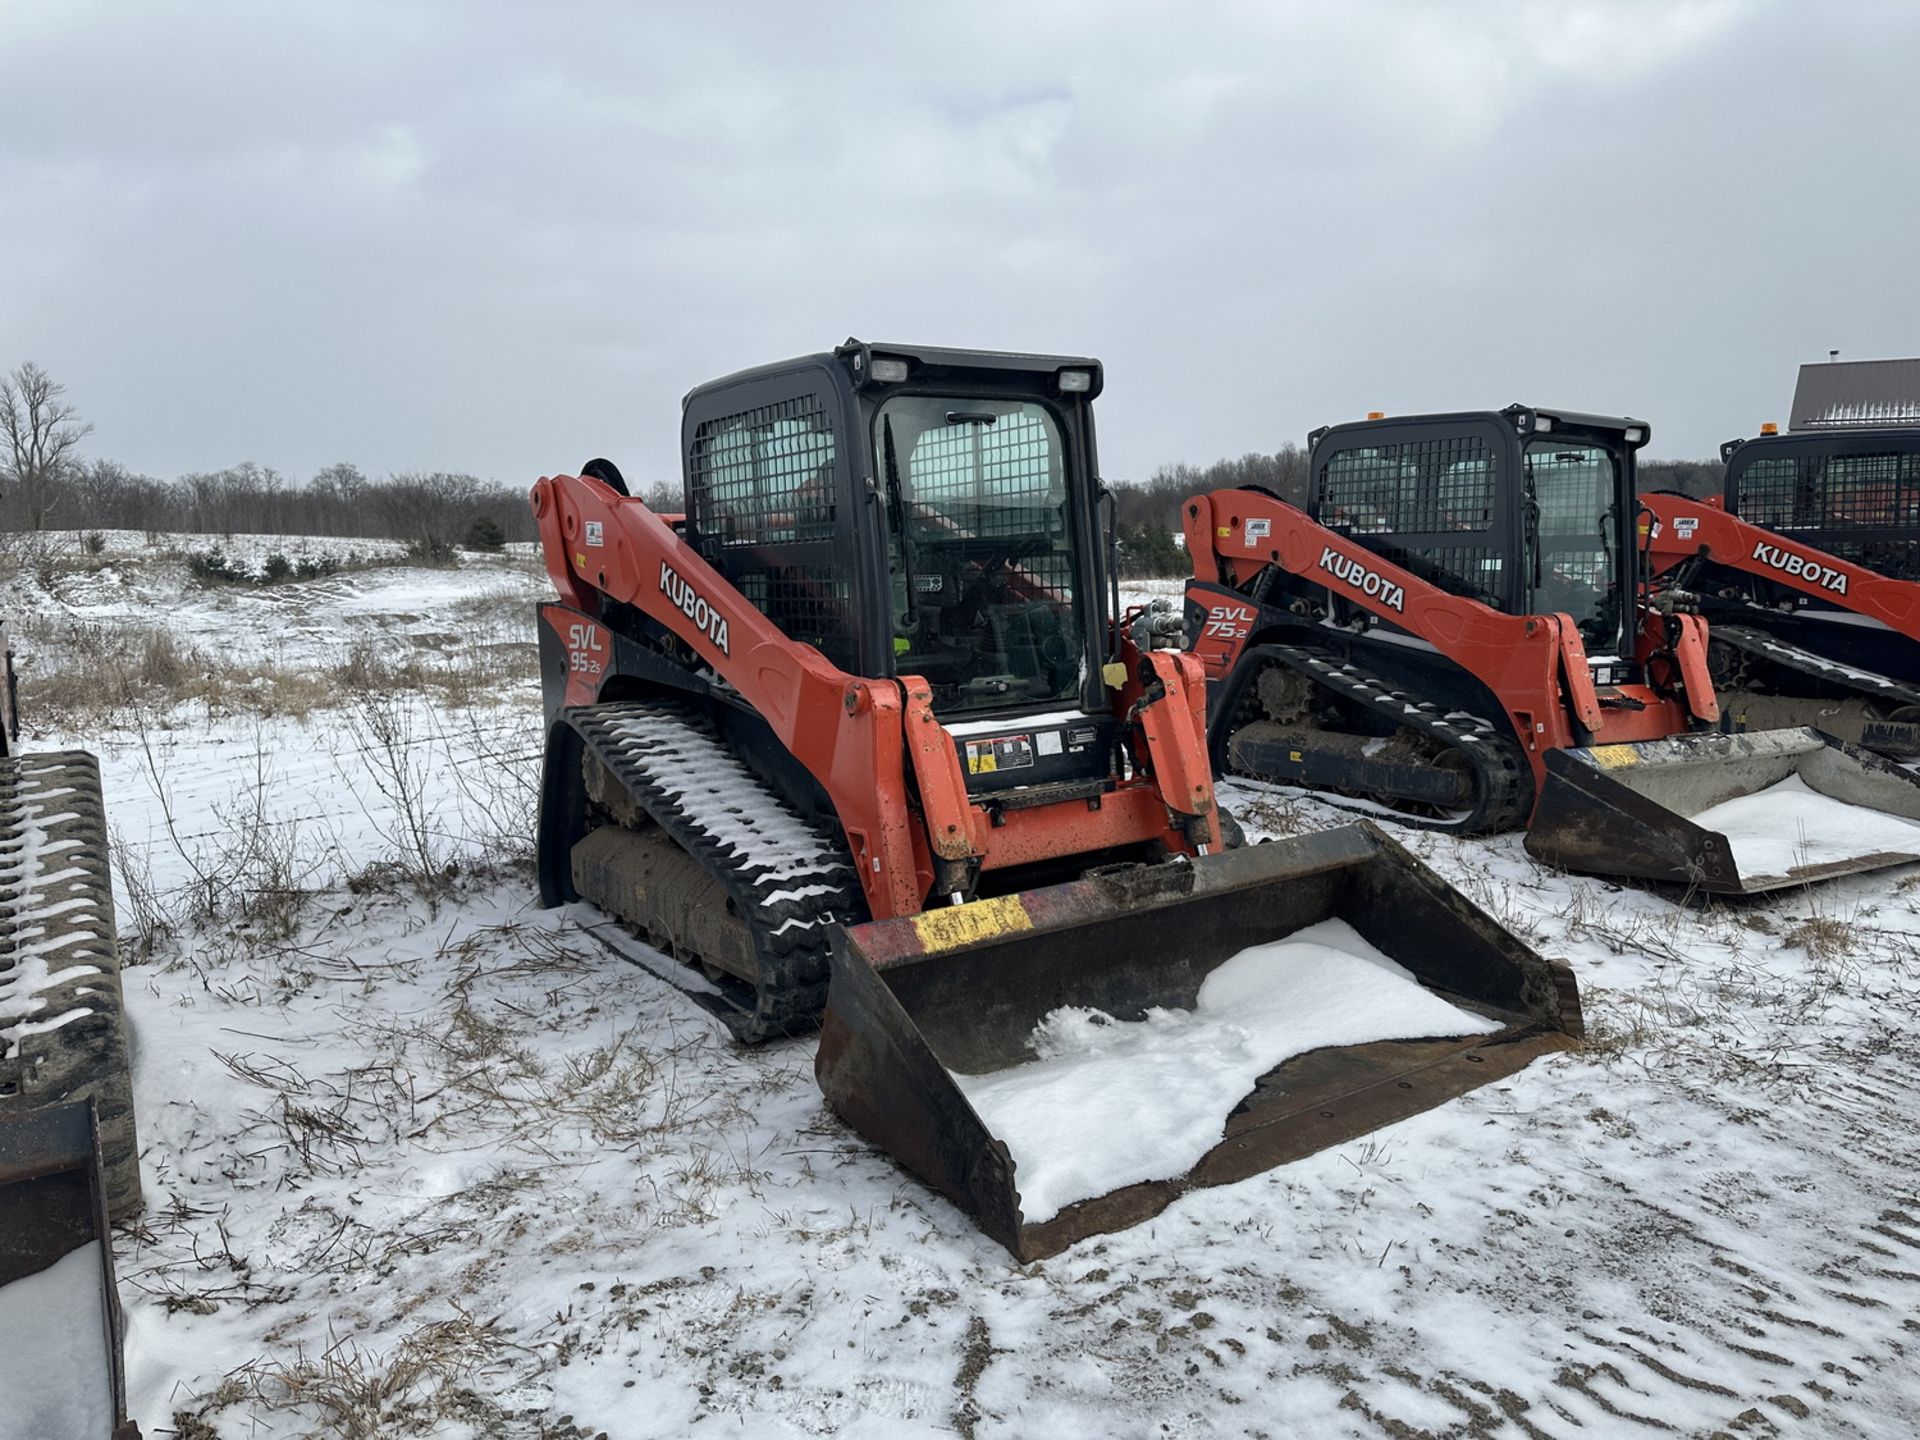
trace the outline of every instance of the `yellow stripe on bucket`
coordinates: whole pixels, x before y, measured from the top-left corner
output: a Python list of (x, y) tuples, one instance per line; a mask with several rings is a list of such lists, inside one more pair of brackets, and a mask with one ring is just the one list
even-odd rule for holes
[(1639, 757), (1637, 752), (1631, 745), (1618, 744), (1592, 747), (1587, 752), (1591, 759), (1601, 767), (1609, 770), (1631, 766), (1636, 763)]
[(1016, 895), (979, 900), (958, 906), (930, 909), (912, 918), (924, 951), (933, 952), (1033, 929), (1032, 921)]

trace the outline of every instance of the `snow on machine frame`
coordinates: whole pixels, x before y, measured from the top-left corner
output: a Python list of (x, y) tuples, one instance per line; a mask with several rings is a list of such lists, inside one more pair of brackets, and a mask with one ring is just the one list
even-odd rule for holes
[[(35, 1376), (44, 1388), (50, 1377), (60, 1396), (60, 1413), (43, 1417), (47, 1431), (86, 1440), (138, 1440), (138, 1427), (127, 1418), (119, 1304), (113, 1275), (110, 1221), (128, 1219), (141, 1208), (141, 1191), (108, 862), (107, 836), (97, 761), (83, 751), (19, 754), (13, 652), (0, 624), (0, 1006), (0, 1285), (25, 1284), (93, 1245), (99, 1262), (74, 1283), (93, 1293), (60, 1298), (100, 1314), (102, 1350), (98, 1363), (68, 1377)], [(14, 1419), (21, 1419), (17, 1392), (0, 1399)], [(0, 1332), (0, 1356), (11, 1347)]]
[[(531, 498), (557, 600), (540, 606), (539, 630), (548, 730), (537, 850), (543, 903), (589, 900), (678, 961), (673, 980), (749, 1043), (822, 1025), (815, 1075), (835, 1110), (1023, 1257), (1144, 1218), (1187, 1187), (1237, 1178), (1433, 1105), (1578, 1039), (1580, 1016), (1570, 972), (1517, 943), (1385, 836), (1366, 825), (1243, 850), (1217, 806), (1207, 758), (1202, 675), (1165, 610), (1121, 612), (1095, 457), (1092, 405), (1103, 377), (1095, 360), (847, 342), (832, 352), (748, 370), (696, 388), (683, 402), (684, 515), (659, 514), (631, 496), (606, 460), (536, 483)], [(1473, 1034), (1321, 1048), (1280, 1065), (1240, 1103), (1217, 1154), (1120, 1195), (1078, 1197), (1035, 1227), (1021, 1219), (1017, 1161), (970, 1104), (954, 1072), (1031, 1061), (1036, 1024), (1063, 1006), (1094, 1007), (1119, 1024), (1192, 1000), (1203, 977), (1246, 947), (1339, 915), (1423, 985), (1471, 1012)]]
[(1880, 425), (1776, 433), (1770, 425), (1756, 439), (1728, 441), (1721, 449), (1727, 467), (1722, 496), (1702, 500), (1666, 492), (1643, 495), (1643, 543), (1655, 589), (1698, 611), (1710, 624), (1709, 666), (1733, 729), (1806, 725), (1893, 758), (1920, 757), (1920, 425)]
[[(1210, 749), (1220, 771), (1317, 790), (1331, 803), (1469, 835), (1525, 828), (1530, 853), (1571, 870), (1688, 885), (1719, 893), (1759, 892), (1920, 859), (1920, 833), (1896, 822), (1920, 821), (1920, 780), (1868, 753), (1805, 728), (1722, 736), (1705, 620), (1676, 598), (1648, 591), (1634, 462), (1649, 433), (1644, 421), (1513, 406), (1509, 410), (1370, 419), (1313, 432), (1307, 509), (1254, 490), (1221, 490), (1189, 499), (1182, 518), (1195, 573), (1185, 605), (1192, 650), (1209, 678)], [(1790, 780), (1835, 803), (1865, 807), (1893, 820), (1897, 838), (1866, 853), (1742, 862), (1739, 845), (1712, 811)]]

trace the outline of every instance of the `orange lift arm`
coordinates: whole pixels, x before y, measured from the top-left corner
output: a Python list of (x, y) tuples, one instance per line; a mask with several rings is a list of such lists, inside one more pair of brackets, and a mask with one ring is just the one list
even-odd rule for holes
[(1694, 499), (1667, 493), (1651, 493), (1639, 497), (1648, 518), (1643, 542), (1654, 578), (1669, 575), (1685, 562), (1697, 558), (1785, 585), (1882, 623), (1911, 640), (1920, 641), (1920, 582), (1896, 580), (1733, 516), (1718, 498)]

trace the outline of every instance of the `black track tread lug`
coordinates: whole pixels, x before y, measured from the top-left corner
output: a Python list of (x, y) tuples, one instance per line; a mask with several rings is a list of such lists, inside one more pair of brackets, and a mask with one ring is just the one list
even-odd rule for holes
[[(762, 974), (756, 986), (723, 976), (719, 996), (688, 988), (686, 993), (717, 1015), (736, 1038), (748, 1044), (806, 1031), (816, 1026), (826, 1003), (833, 927), (868, 919), (866, 901), (842, 835), (808, 823), (732, 755), (710, 722), (693, 706), (674, 703), (613, 702), (567, 709), (562, 716), (581, 736), (585, 747), (613, 776), (651, 820), (722, 882), (749, 927)], [(755, 796), (756, 816), (789, 835), (802, 830), (820, 845), (821, 861), (796, 873), (771, 867), (763, 851), (745, 855), (701, 825), (682, 796), (670, 793), (661, 760), (696, 763), (724, 776), (729, 793)], [(638, 719), (666, 738), (653, 742), (636, 738), (629, 722)], [(782, 893), (802, 888), (819, 892), (800, 896)]]

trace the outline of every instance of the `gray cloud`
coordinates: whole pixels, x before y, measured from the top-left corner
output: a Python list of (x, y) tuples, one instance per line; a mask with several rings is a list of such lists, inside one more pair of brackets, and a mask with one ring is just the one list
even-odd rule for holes
[(648, 479), (675, 473), (679, 395), (699, 380), (846, 336), (1098, 353), (1109, 364), (1102, 459), (1113, 477), (1298, 440), (1310, 426), (1363, 413), (1537, 402), (1630, 412), (1653, 421), (1657, 454), (1696, 455), (1783, 412), (1796, 364), (1836, 345), (1856, 356), (1915, 352), (1920, 298), (1910, 279), (1920, 101), (1911, 80), (1920, 16), (1899, 4), (1726, 4), (970, 5), (966, 6), (48, 5), (0, 9), (0, 363), (38, 359), (96, 423), (93, 450), (161, 474), (254, 458), (300, 474), (342, 457), (376, 470), (434, 465), (519, 482), (605, 451)]

